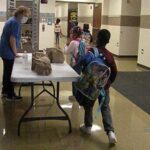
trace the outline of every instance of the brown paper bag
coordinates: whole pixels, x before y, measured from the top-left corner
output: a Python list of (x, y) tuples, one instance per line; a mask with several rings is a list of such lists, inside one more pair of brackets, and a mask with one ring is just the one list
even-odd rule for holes
[(55, 48), (47, 48), (46, 51), (48, 56), (52, 63), (64, 63), (64, 59), (65, 60), (63, 52), (59, 49)]
[(52, 72), (51, 65), (49, 58), (47, 56), (46, 57), (44, 53), (39, 52), (35, 52), (34, 54), (33, 52), (32, 59), (32, 65), (31, 69), (34, 71), (39, 75), (48, 75)]

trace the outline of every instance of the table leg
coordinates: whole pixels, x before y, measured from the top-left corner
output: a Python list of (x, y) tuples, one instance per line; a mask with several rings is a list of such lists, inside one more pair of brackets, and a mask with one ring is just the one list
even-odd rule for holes
[(34, 83), (30, 83), (31, 89), (31, 103), (28, 108), (22, 116), (19, 121), (18, 126), (18, 136), (20, 136), (20, 133), (21, 123), (26, 122), (40, 120), (68, 120), (69, 128), (69, 133), (73, 132), (72, 131), (72, 128), (70, 119), (68, 115), (65, 111), (61, 106), (59, 102), (59, 87), (60, 85), (58, 81), (57, 83), (57, 91), (56, 91), (57, 93), (56, 97), (54, 96), (55, 100), (56, 98), (57, 105), (62, 112), (65, 116), (61, 116), (47, 117), (26, 117), (26, 116), (31, 109), (32, 109), (34, 102), (35, 98), (34, 97)]
[(18, 136), (20, 136), (20, 132), (21, 124), (23, 121), (28, 112), (30, 111), (34, 103), (34, 84), (33, 83), (29, 84), (31, 85), (31, 103), (28, 108), (25, 112), (21, 117), (18, 124), (18, 132), (17, 130)]
[[(43, 80), (41, 84), (40, 83), (38, 84), (34, 84), (34, 86), (38, 85), (36, 86), (41, 86), (42, 85), (43, 86), (43, 90), (35, 96), (35, 99), (40, 96), (43, 92), (47, 92), (49, 94), (53, 97), (55, 98), (55, 89), (54, 85), (52, 81), (48, 81), (50, 82), (45, 84)], [(23, 86), (30, 86), (28, 82), (26, 85), (22, 84), (20, 84), (19, 89), (18, 95), (21, 96), (21, 90)], [(50, 93), (45, 87), (45, 85), (50, 86), (52, 86), (53, 92), (53, 94)]]
[(19, 94), (17, 95), (21, 96), (21, 93), (22, 83), (19, 87)]
[(66, 120), (68, 120), (69, 126), (69, 133), (73, 132), (72, 131), (72, 128), (71, 121), (68, 115), (65, 111), (61, 106), (59, 102), (59, 90), (60, 84), (61, 83), (57, 82), (57, 87), (56, 91), (57, 89), (56, 98), (57, 104), (60, 109), (64, 114), (66, 116)]

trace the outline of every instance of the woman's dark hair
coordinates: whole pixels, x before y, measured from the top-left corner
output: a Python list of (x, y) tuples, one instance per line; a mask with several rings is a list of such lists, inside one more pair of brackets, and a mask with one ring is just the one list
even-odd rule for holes
[(75, 35), (77, 36), (75, 37), (80, 37), (82, 33), (82, 29), (78, 26), (76, 26), (72, 28), (71, 33)]
[(109, 43), (110, 38), (111, 36), (110, 32), (106, 29), (103, 29), (99, 30), (99, 31), (97, 35), (96, 46), (99, 48), (104, 46), (108, 43)]
[(60, 19), (58, 17), (56, 20), (56, 24), (60, 23)]

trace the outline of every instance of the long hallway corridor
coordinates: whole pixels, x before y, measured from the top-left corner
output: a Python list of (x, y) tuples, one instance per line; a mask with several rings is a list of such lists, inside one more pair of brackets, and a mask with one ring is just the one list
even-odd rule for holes
[[(110, 150), (108, 149), (117, 150), (149, 150), (150, 144), (149, 140), (150, 138), (150, 119), (149, 114), (145, 112), (131, 101), (113, 88), (110, 89), (110, 94), (111, 98), (110, 105), (112, 113), (115, 130), (118, 139), (118, 143), (114, 147), (110, 147), (102, 125), (101, 114), (96, 112), (98, 105), (97, 103), (95, 104), (93, 112), (94, 112), (94, 125), (92, 129), (93, 132), (91, 136), (88, 136), (81, 133), (79, 129), (80, 125), (83, 123), (83, 119), (84, 115), (83, 108), (78, 105), (77, 102), (71, 102), (67, 99), (71, 94), (71, 83), (61, 83), (60, 101), (62, 106), (70, 116), (72, 122), (73, 130), (72, 134), (68, 134), (68, 126), (67, 122), (59, 121), (39, 121), (28, 123), (24, 123), (21, 128), (21, 135), (19, 138), (17, 135), (17, 125), (18, 121), (24, 110), (29, 104), (30, 100), (29, 94), (30, 90), (28, 87), (23, 87), (22, 92), (23, 99), (21, 102), (9, 103), (2, 99), (0, 101), (0, 150), (62, 150), (84, 150), (85, 148), (88, 150)], [(56, 109), (56, 103), (53, 103), (53, 98), (50, 99), (48, 95), (44, 94), (36, 101), (35, 106), (30, 115), (34, 116), (38, 115), (45, 116), (49, 114), (52, 115), (57, 113), (61, 115), (61, 112)], [(128, 72), (135, 71), (146, 71), (146, 70), (136, 65), (136, 58), (116, 58), (116, 60), (119, 71), (124, 71)], [(41, 89), (36, 87), (35, 91), (36, 93)], [(0, 60), (0, 65), (2, 69), (2, 63)], [(62, 43), (64, 45), (65, 38)], [(3, 75), (0, 73), (0, 77)], [(18, 88), (17, 86), (16, 90), (17, 92)]]

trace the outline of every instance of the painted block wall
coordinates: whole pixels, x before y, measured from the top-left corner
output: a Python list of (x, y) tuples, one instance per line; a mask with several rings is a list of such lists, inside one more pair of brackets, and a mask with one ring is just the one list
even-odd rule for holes
[[(110, 42), (107, 47), (108, 47), (108, 48), (113, 54), (118, 55), (119, 55), (119, 51), (120, 35), (120, 26), (110, 25), (109, 24), (105, 25), (102, 24), (101, 28), (104, 29), (104, 28), (108, 29), (111, 33), (111, 37)], [(121, 13), (121, 0), (119, 0), (115, 1), (115, 4), (113, 0), (104, 0), (102, 4), (102, 16), (107, 16), (108, 18), (111, 17), (120, 17)]]
[[(50, 47), (54, 47), (54, 23), (51, 25), (47, 25), (49, 24), (45, 23), (45, 30), (43, 33), (42, 28), (42, 24), (44, 23), (40, 23), (39, 28), (39, 49), (44, 49)], [(48, 4), (40, 4), (40, 13), (54, 13), (55, 15), (55, 0), (48, 0)]]
[[(93, 22), (93, 4), (80, 4), (82, 3), (78, 4), (78, 17), (79, 21), (78, 25), (82, 28), (83, 28), (83, 24), (85, 23), (89, 24), (89, 29), (92, 34)], [(85, 18), (87, 19), (84, 19)]]
[[(89, 3), (101, 2), (103, 0), (58, 0), (60, 2), (76, 2)], [(56, 1), (57, 1), (57, 0), (56, 0)]]
[[(124, 56), (137, 56), (138, 52), (139, 38), (139, 28), (140, 30), (139, 24), (132, 26), (128, 23), (126, 24), (128, 25), (121, 25), (120, 38), (120, 44), (119, 51), (119, 55)], [(122, 2), (121, 15), (126, 17), (129, 18), (130, 16), (133, 17), (138, 17), (140, 19), (141, 4), (141, 0), (137, 0), (127, 1), (122, 0)], [(132, 17), (131, 20), (132, 22)]]
[[(138, 64), (140, 64), (150, 68), (150, 25), (148, 20), (145, 20), (144, 26), (141, 26), (140, 31), (139, 45), (138, 52)], [(142, 0), (141, 9), (141, 19), (144, 16), (150, 18), (150, 1), (144, 0)], [(141, 23), (142, 25), (142, 22)]]
[[(138, 22), (136, 25), (130, 25), (130, 23), (125, 24), (121, 23), (125, 16), (129, 21), (129, 17), (139, 17), (140, 19), (141, 1), (142, 0), (134, 0), (130, 1), (124, 0), (118, 0), (114, 2), (113, 0), (104, 0), (103, 3), (102, 14), (103, 16), (107, 16), (110, 21), (111, 22), (108, 22), (107, 26), (102, 24), (102, 28), (107, 27), (107, 29), (109, 29), (112, 35), (109, 46), (110, 51), (115, 54), (119, 56), (130, 56), (137, 55), (138, 51), (139, 37), (139, 26)], [(120, 19), (120, 23), (119, 21)]]
[(58, 3), (56, 6), (56, 12), (55, 16), (57, 16), (54, 18), (60, 18), (61, 20), (61, 26), (62, 32), (66, 37), (67, 35), (67, 31), (68, 21), (67, 23), (68, 15), (68, 3)]

